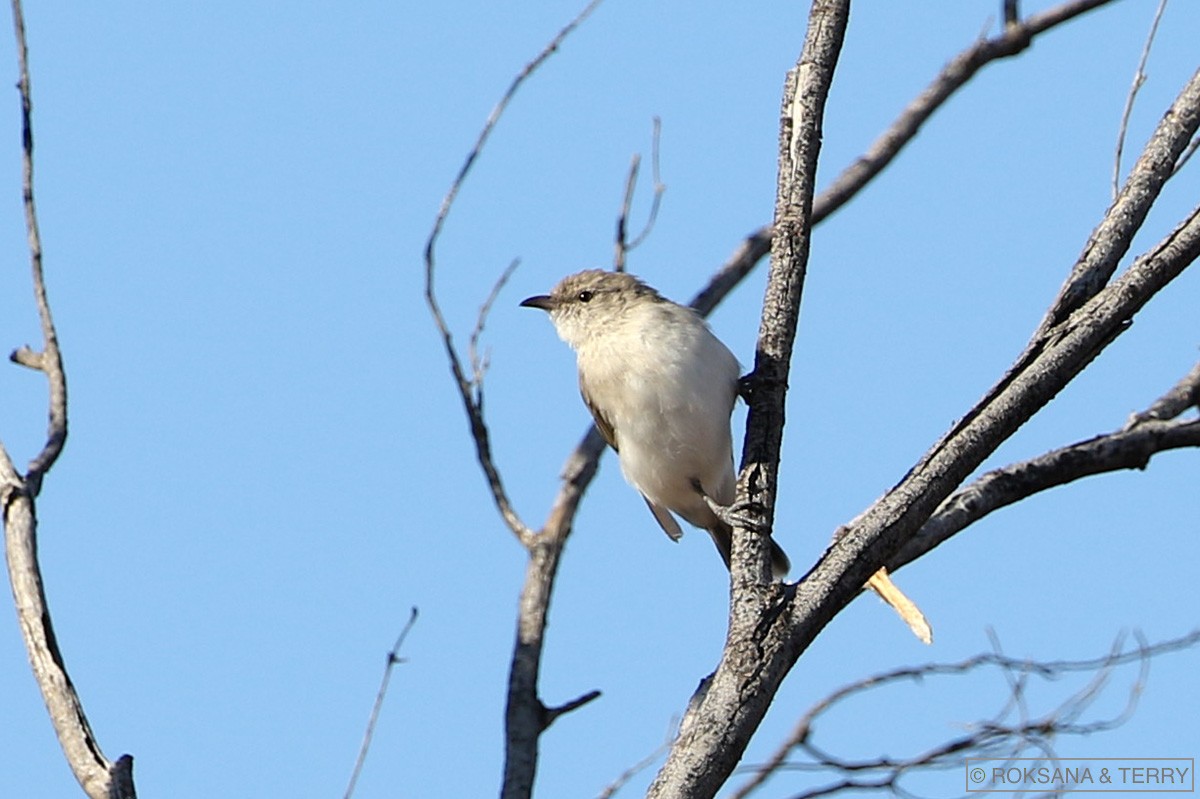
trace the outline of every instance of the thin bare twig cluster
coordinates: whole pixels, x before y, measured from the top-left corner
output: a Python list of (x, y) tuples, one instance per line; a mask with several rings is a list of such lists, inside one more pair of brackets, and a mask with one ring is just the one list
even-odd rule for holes
[[(760, 790), (769, 778), (789, 771), (835, 776), (831, 782), (792, 794), (793, 799), (813, 799), (847, 791), (884, 791), (905, 799), (918, 796), (904, 783), (907, 777), (932, 770), (962, 769), (968, 757), (1007, 760), (1032, 757), (1055, 761), (1058, 740), (1068, 737), (1089, 735), (1119, 727), (1131, 718), (1145, 686), (1152, 658), (1194, 647), (1200, 642), (1200, 630), (1190, 634), (1151, 645), (1136, 633), (1136, 647), (1126, 648), (1124, 636), (1119, 636), (1106, 656), (1081, 660), (1033, 660), (1006, 656), (993, 635), (993, 650), (961, 661), (901, 668), (857, 680), (834, 691), (810, 707), (797, 722), (791, 734), (763, 764), (743, 769), (754, 775), (731, 795), (731, 799), (742, 799)], [(851, 759), (832, 753), (817, 743), (818, 723), (847, 700), (893, 685), (916, 684), (927, 694), (930, 679), (965, 675), (986, 669), (995, 671), (1003, 678), (1008, 694), (995, 715), (970, 724), (963, 734), (929, 745), (905, 756), (888, 755)], [(1054, 682), (1067, 674), (1091, 674), (1091, 678), (1052, 707), (1036, 713), (1031, 709), (1030, 686), (1035, 681)], [(1087, 714), (1105, 693), (1118, 667), (1137, 662), (1139, 671), (1130, 682), (1121, 708), (1111, 715), (1088, 718)]]

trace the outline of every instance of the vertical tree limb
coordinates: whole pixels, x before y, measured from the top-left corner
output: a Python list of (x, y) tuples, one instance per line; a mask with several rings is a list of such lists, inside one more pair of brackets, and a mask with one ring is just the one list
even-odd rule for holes
[(126, 755), (111, 763), (102, 753), (68, 673), (53, 630), (37, 557), (36, 499), (44, 477), (61, 453), (67, 437), (67, 405), (66, 378), (45, 285), (33, 187), (32, 107), (23, 11), (19, 0), (13, 0), (12, 9), (20, 73), (18, 84), (22, 110), (23, 175), (23, 199), (32, 270), (34, 294), (43, 339), (40, 353), (25, 346), (13, 352), (10, 360), (45, 373), (49, 389), (47, 438), (40, 452), (33, 458), (24, 476), (18, 474), (6, 450), (0, 445), (0, 502), (3, 508), (6, 558), (17, 615), (33, 671), (69, 766), (87, 795), (93, 799), (133, 799), (132, 758)]
[[(783, 94), (779, 151), (780, 166), (771, 264), (759, 336), (738, 497), (760, 504), (765, 524), (773, 517), (774, 495), (784, 423), (784, 405), (790, 361), (810, 244), (812, 202), (824, 107), (849, 18), (849, 0), (816, 0), (811, 8), (804, 46), (795, 68), (788, 73)], [(784, 588), (770, 582), (770, 566), (763, 535), (740, 527), (734, 530), (729, 627), (723, 657), (715, 672), (695, 696), (681, 722), (679, 734), (664, 765), (649, 789), (647, 797), (700, 799), (715, 795), (734, 768), (773, 698), (780, 681), (756, 681), (753, 676), (767, 670), (782, 676), (786, 669), (772, 669), (758, 640), (763, 628), (776, 613)]]

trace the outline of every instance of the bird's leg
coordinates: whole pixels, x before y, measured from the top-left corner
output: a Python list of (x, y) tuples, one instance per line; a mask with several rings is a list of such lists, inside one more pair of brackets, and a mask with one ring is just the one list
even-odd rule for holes
[(752, 371), (738, 378), (737, 385), (737, 394), (748, 404), (749, 404), (755, 391), (758, 389), (762, 382), (761, 378), (756, 371)]
[(761, 503), (751, 500), (744, 502), (736, 502), (731, 505), (723, 505), (718, 503), (707, 494), (698, 479), (693, 479), (691, 484), (717, 518), (731, 527), (738, 527), (751, 530), (764, 535), (771, 535), (771, 525), (763, 520), (764, 512), (764, 507)]

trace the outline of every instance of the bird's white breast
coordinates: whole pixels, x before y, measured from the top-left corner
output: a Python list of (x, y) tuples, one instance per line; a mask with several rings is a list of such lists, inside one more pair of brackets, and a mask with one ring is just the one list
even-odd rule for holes
[(642, 306), (625, 315), (601, 335), (578, 342), (577, 352), (584, 391), (614, 428), (622, 469), (628, 481), (653, 502), (673, 510), (693, 524), (707, 527), (712, 515), (691, 482), (698, 479), (708, 495), (723, 505), (733, 501), (734, 485), (729, 419), (735, 401), (739, 367), (735, 357), (708, 329), (704, 322), (689, 310), (665, 301)]

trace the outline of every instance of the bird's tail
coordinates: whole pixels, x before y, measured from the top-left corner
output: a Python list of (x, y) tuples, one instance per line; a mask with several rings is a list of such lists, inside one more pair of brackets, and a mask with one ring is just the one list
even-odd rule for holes
[[(731, 567), (732, 529), (722, 523), (708, 530), (717, 549), (727, 568)], [(791, 568), (790, 560), (784, 551), (773, 538), (767, 537), (770, 552), (773, 577), (777, 580), (782, 580)]]

